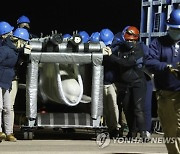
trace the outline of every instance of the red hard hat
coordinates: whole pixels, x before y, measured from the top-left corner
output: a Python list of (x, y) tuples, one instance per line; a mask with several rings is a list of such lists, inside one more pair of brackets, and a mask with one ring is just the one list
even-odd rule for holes
[(132, 26), (128, 26), (124, 28), (123, 32), (123, 36), (125, 40), (133, 40), (137, 41), (139, 38), (139, 31), (136, 27)]

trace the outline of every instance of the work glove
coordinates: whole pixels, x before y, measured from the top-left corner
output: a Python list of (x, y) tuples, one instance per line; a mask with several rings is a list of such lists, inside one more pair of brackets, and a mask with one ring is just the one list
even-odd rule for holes
[(24, 47), (24, 54), (31, 54), (32, 47), (30, 45), (26, 44)]
[(172, 65), (167, 65), (168, 70), (179, 80), (180, 80), (180, 68), (179, 70), (180, 67), (176, 68), (173, 68)]
[(112, 53), (112, 51), (110, 47), (105, 47), (101, 50), (103, 51), (103, 55), (109, 55), (109, 57)]

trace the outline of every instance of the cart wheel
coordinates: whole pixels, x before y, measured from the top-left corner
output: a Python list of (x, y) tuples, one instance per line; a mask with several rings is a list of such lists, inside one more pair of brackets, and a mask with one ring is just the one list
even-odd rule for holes
[(23, 133), (25, 141), (26, 140), (28, 139), (28, 132), (27, 131)]
[(24, 139), (27, 140), (32, 140), (34, 136), (33, 132), (31, 130), (30, 132), (26, 131), (22, 134), (24, 135)]
[(32, 132), (28, 132), (29, 135), (29, 139), (32, 140), (34, 136), (34, 133)]

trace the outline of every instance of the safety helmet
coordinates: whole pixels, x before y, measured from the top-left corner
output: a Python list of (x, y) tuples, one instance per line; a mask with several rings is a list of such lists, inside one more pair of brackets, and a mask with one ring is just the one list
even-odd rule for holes
[(26, 23), (30, 23), (30, 21), (28, 17), (23, 15), (24, 16), (19, 17), (17, 21), (17, 24)]
[(114, 37), (113, 41), (112, 42), (111, 46), (114, 47), (117, 45), (123, 44), (125, 42), (123, 37), (122, 36), (122, 32), (119, 32), (115, 34)]
[(88, 42), (90, 38), (88, 33), (85, 31), (81, 31), (77, 33), (82, 37), (82, 41), (83, 43), (87, 43)]
[(125, 41), (129, 40), (133, 40), (137, 41), (139, 38), (139, 31), (136, 27), (132, 26), (127, 26), (123, 29), (122, 34), (122, 35)]
[(180, 28), (180, 9), (175, 9), (170, 13), (170, 17), (167, 21), (167, 25), (170, 27), (175, 28)]
[(99, 42), (100, 40), (100, 33), (99, 32), (95, 32), (91, 34), (90, 39), (91, 42)]
[(63, 39), (68, 39), (72, 37), (71, 35), (67, 33), (68, 34), (64, 34), (63, 37)]
[(29, 34), (27, 30), (23, 28), (18, 28), (13, 32), (13, 36), (26, 41), (29, 41)]
[(0, 23), (0, 35), (3, 35), (11, 32), (11, 31), (15, 28), (8, 23), (9, 22), (2, 21)]
[(113, 33), (110, 29), (106, 28), (104, 30), (103, 28), (100, 32), (100, 38), (105, 44), (106, 45), (110, 45), (112, 42), (114, 38), (114, 34)]

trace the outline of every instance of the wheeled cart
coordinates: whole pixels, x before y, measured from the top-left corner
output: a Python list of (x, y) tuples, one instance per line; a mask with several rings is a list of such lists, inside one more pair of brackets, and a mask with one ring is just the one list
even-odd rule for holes
[[(33, 139), (33, 131), (40, 127), (47, 128), (60, 128), (64, 129), (69, 128), (93, 128), (97, 129), (106, 128), (103, 124), (102, 120), (103, 114), (103, 72), (102, 59), (103, 61), (102, 47), (102, 43), (82, 43), (81, 37), (76, 34), (71, 38), (69, 40), (63, 41), (60, 34), (54, 34), (45, 38), (32, 39), (30, 42), (31, 49), (26, 49), (25, 53), (29, 53), (29, 61), (27, 70), (26, 85), (26, 110), (27, 124), (22, 126), (21, 129), (24, 134), (24, 139)], [(45, 110), (41, 110), (44, 106)]]

